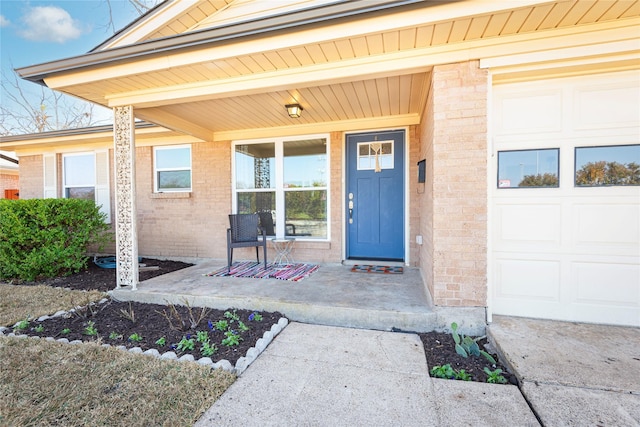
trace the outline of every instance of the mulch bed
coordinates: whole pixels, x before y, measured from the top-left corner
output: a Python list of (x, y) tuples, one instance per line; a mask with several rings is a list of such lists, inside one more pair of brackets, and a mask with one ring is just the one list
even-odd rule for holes
[[(261, 312), (262, 321), (248, 321), (249, 316), (254, 312), (246, 310), (211, 310), (201, 321), (196, 328), (186, 327), (181, 330), (172, 329), (163, 313), (170, 311), (167, 306), (161, 305), (110, 301), (96, 309), (90, 317), (75, 315), (47, 320), (43, 323), (44, 331), (40, 333), (33, 331), (38, 323), (31, 322), (29, 335), (63, 337), (72, 340), (97, 340), (114, 345), (124, 345), (129, 348), (138, 346), (144, 350), (155, 348), (161, 353), (168, 351), (175, 351), (179, 358), (182, 354), (193, 354), (196, 359), (202, 357), (201, 344), (196, 342), (193, 351), (180, 351), (171, 347), (187, 337), (195, 338), (198, 331), (207, 331), (211, 343), (215, 343), (219, 350), (210, 358), (215, 362), (226, 358), (233, 366), (239, 357), (246, 355), (246, 351), (284, 315), (277, 313)], [(472, 356), (464, 358), (455, 352), (455, 344), (451, 335), (446, 333), (430, 332), (419, 334), (424, 347), (429, 369), (447, 364), (457, 371), (463, 369), (477, 382), (486, 382), (487, 378), (484, 368), (499, 369), (510, 384), (517, 384), (517, 378), (500, 363), (493, 365), (483, 357)], [(36, 285), (41, 284), (78, 290), (97, 290), (105, 292), (114, 289), (116, 282), (115, 269), (105, 269), (98, 267), (90, 261), (88, 267), (85, 271), (68, 276), (42, 280), (37, 282), (17, 283), (23, 285)], [(221, 340), (225, 337), (220, 331), (212, 330), (208, 323), (226, 319), (225, 312), (237, 315), (244, 324), (250, 327), (250, 331), (240, 332), (235, 321), (235, 330), (241, 334), (242, 339), (238, 345), (229, 347), (221, 344)], [(158, 266), (159, 270), (141, 271), (139, 276), (141, 281), (193, 265), (177, 261), (149, 259), (145, 258), (141, 262), (148, 266)], [(87, 336), (85, 330), (89, 321), (93, 321), (99, 336)], [(188, 308), (183, 306), (175, 306), (180, 317), (186, 321), (189, 317)], [(131, 322), (124, 313), (132, 311), (137, 321)], [(143, 338), (140, 342), (128, 340), (135, 333)], [(163, 347), (154, 343), (164, 336), (166, 343)], [(485, 349), (486, 338), (478, 341), (480, 348)], [(60, 332), (67, 327), (73, 332), (61, 336)], [(200, 312), (200, 308), (191, 308), (196, 317)], [(499, 362), (498, 356), (490, 351), (495, 359)]]
[[(26, 285), (46, 285), (56, 287), (70, 288), (76, 290), (97, 290), (102, 292), (106, 292), (114, 289), (116, 285), (116, 269), (111, 269), (98, 267), (90, 259), (86, 270), (68, 276), (52, 278), (31, 282), (14, 282), (15, 284)], [(143, 258), (140, 264), (148, 266), (158, 266), (158, 270), (139, 271), (139, 280), (142, 281), (165, 274), (192, 266), (193, 264), (178, 261)]]
[[(156, 349), (161, 354), (172, 350), (179, 357), (185, 354), (192, 354), (196, 360), (203, 357), (209, 357), (215, 362), (226, 358), (233, 366), (239, 358), (245, 356), (247, 352), (283, 315), (277, 312), (257, 312), (246, 310), (224, 310), (206, 309), (176, 305), (172, 306), (132, 302), (117, 302), (111, 300), (103, 304), (97, 304), (89, 309), (39, 322), (31, 322), (28, 334), (44, 337), (65, 338), (69, 340), (97, 341), (115, 346), (123, 345), (128, 348), (139, 347), (143, 350)], [(217, 348), (213, 355), (203, 354), (203, 339), (197, 342), (198, 332), (206, 334), (206, 340)], [(239, 337), (239, 343), (232, 345), (223, 344), (226, 330)], [(183, 339), (193, 341), (193, 350), (181, 349), (177, 346)], [(217, 321), (225, 321), (228, 326), (221, 330), (215, 328)], [(89, 328), (95, 329), (96, 335), (89, 335)], [(163, 338), (165, 343), (158, 344), (158, 340)], [(248, 330), (242, 330), (240, 321)], [(192, 318), (196, 324), (192, 328)], [(39, 333), (39, 324), (43, 328)]]
[(500, 368), (503, 371), (501, 375), (511, 384), (518, 385), (517, 377), (508, 371), (506, 367), (500, 363), (497, 355), (493, 352), (486, 349), (487, 339), (485, 338), (478, 340), (479, 347), (491, 354), (498, 363), (494, 366), (484, 356), (469, 356), (465, 358), (458, 354), (455, 349), (455, 343), (451, 334), (435, 332), (418, 334), (423, 344), (429, 368), (430, 370), (435, 366), (441, 366), (448, 364), (457, 371), (463, 369), (472, 376), (472, 381), (481, 382), (487, 382), (487, 376), (483, 369), (486, 367), (493, 371)]

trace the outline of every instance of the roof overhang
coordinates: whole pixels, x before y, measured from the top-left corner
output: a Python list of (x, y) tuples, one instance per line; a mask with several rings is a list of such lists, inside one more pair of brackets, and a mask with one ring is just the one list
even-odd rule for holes
[[(430, 72), (435, 65), (477, 60), (494, 75), (494, 82), (582, 73), (638, 68), (640, 45), (636, 31), (640, 24), (639, 1), (588, 2), (535, 0), (429, 1), (357, 0), (346, 2), (325, 3), (290, 13), (237, 22), (119, 47), (100, 49), (81, 56), (19, 69), (21, 77), (107, 107), (133, 106), (136, 117), (206, 141), (241, 139), (327, 131), (367, 129), (381, 127), (419, 124), (430, 87)], [(284, 105), (299, 102), (305, 109), (299, 120), (287, 117)]]

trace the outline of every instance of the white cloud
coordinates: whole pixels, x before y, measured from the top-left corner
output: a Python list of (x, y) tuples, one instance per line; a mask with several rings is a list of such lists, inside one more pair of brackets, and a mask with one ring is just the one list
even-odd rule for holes
[(9, 25), (10, 23), (11, 22), (2, 15), (0, 15), (0, 27), (4, 27)]
[(35, 41), (51, 41), (61, 43), (80, 37), (82, 33), (80, 22), (72, 18), (67, 11), (61, 8), (53, 6), (31, 7), (29, 10), (22, 18), (25, 28), (19, 32), (24, 38)]

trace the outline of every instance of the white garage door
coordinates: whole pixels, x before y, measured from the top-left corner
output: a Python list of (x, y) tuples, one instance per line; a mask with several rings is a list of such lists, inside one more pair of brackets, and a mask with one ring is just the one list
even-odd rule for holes
[(489, 283), (492, 313), (499, 314), (588, 322), (640, 326), (640, 158), (640, 71), (614, 73), (493, 86), (492, 135), (490, 150), (490, 252)]

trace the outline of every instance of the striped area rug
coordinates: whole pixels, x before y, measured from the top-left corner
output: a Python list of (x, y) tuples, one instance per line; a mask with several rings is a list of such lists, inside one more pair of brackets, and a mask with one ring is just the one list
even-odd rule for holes
[(254, 278), (271, 278), (297, 282), (302, 280), (318, 270), (319, 266), (314, 264), (308, 264), (300, 263), (279, 265), (268, 263), (265, 270), (264, 263), (252, 262), (237, 262), (232, 264), (230, 271), (228, 271), (226, 266), (206, 275), (212, 277), (231, 277)]

